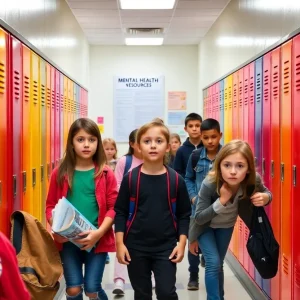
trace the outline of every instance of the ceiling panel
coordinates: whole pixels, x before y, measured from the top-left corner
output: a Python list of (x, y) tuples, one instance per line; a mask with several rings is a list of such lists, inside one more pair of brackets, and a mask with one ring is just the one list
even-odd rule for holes
[[(89, 42), (94, 45), (125, 45), (125, 37), (138, 37), (151, 36), (164, 37), (164, 45), (183, 45), (198, 44), (221, 13), (230, 0), (176, 0), (174, 9), (170, 10), (121, 10), (118, 0), (66, 0), (78, 22), (82, 28)], [(129, 34), (127, 28), (163, 28), (164, 32), (159, 35), (142, 33), (135, 35)]]

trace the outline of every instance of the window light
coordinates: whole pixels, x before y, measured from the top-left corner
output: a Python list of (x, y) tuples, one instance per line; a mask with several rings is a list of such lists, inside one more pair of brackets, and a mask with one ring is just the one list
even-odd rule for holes
[(175, 0), (120, 0), (120, 3), (121, 9), (173, 9), (175, 2)]
[(162, 45), (163, 43), (163, 38), (126, 38), (125, 41), (126, 45)]

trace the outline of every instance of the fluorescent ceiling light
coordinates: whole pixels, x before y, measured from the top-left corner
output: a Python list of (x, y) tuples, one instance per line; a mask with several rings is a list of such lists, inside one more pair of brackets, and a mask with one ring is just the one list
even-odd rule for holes
[(120, 3), (121, 9), (173, 9), (175, 2), (175, 0), (120, 0)]
[(296, 0), (255, 0), (250, 2), (246, 2), (241, 5), (243, 9), (244, 8), (253, 10), (264, 11), (271, 11), (269, 10), (277, 11), (286, 9), (290, 10), (294, 9), (299, 10), (300, 8), (300, 1)]
[(267, 47), (277, 42), (280, 38), (281, 37), (259, 37), (261, 38), (254, 37), (256, 38), (250, 37), (234, 37), (224, 36), (219, 38), (218, 38), (216, 42), (217, 45), (223, 47), (231, 47), (235, 46), (244, 47), (265, 46)]
[(35, 47), (40, 48), (45, 48), (43, 47), (52, 48), (71, 48), (76, 46), (77, 44), (77, 40), (74, 38), (62, 37), (58, 37), (60, 38), (28, 38), (29, 42), (33, 44)]
[(125, 41), (126, 45), (162, 45), (163, 43), (163, 38), (126, 38)]

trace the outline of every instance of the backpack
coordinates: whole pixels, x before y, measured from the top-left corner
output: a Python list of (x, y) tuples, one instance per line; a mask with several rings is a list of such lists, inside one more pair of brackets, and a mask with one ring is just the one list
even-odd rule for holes
[(59, 289), (59, 280), (62, 275), (63, 271), (59, 253), (50, 234), (37, 219), (26, 212), (22, 211), (15, 211), (11, 216), (11, 222), (12, 226), (11, 235), (11, 241), (17, 253), (17, 260), (21, 276), (31, 296), (31, 300), (53, 300)]
[(132, 155), (128, 154), (126, 155), (125, 156), (126, 160), (125, 162), (125, 166), (123, 174), (123, 176), (128, 173), (129, 170), (132, 164)]
[(193, 172), (193, 178), (191, 179), (195, 180), (196, 178), (196, 173), (195, 169), (200, 158), (200, 154), (203, 148), (204, 147), (201, 147), (199, 148), (195, 150), (194, 149), (191, 155), (191, 161)]
[[(129, 177), (130, 203), (129, 204), (129, 214), (126, 225), (126, 231), (125, 238), (127, 237), (128, 233), (136, 215), (139, 197), (139, 189), (141, 170), (142, 165), (130, 170)], [(177, 196), (178, 182), (178, 173), (170, 167), (166, 166), (167, 172), (167, 178), (168, 198), (169, 208), (172, 216), (173, 222), (176, 231), (177, 233), (177, 228), (176, 205)]]
[(277, 273), (278, 269), (279, 245), (275, 238), (270, 222), (266, 213), (263, 207), (254, 207), (253, 209), (252, 220), (249, 237), (246, 246), (250, 257), (254, 265), (259, 273), (263, 279), (269, 279), (275, 277)]

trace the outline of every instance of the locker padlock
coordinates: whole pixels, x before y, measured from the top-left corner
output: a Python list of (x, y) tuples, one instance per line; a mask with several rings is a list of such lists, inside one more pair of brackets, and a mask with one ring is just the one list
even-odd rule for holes
[(36, 184), (36, 169), (34, 169), (36, 168), (32, 169), (32, 186), (34, 187)]
[(294, 164), (293, 169), (293, 183), (294, 187), (296, 187), (297, 181), (297, 177), (296, 168), (297, 168)]
[(17, 176), (15, 175), (13, 175), (13, 194), (15, 198), (17, 194)]

